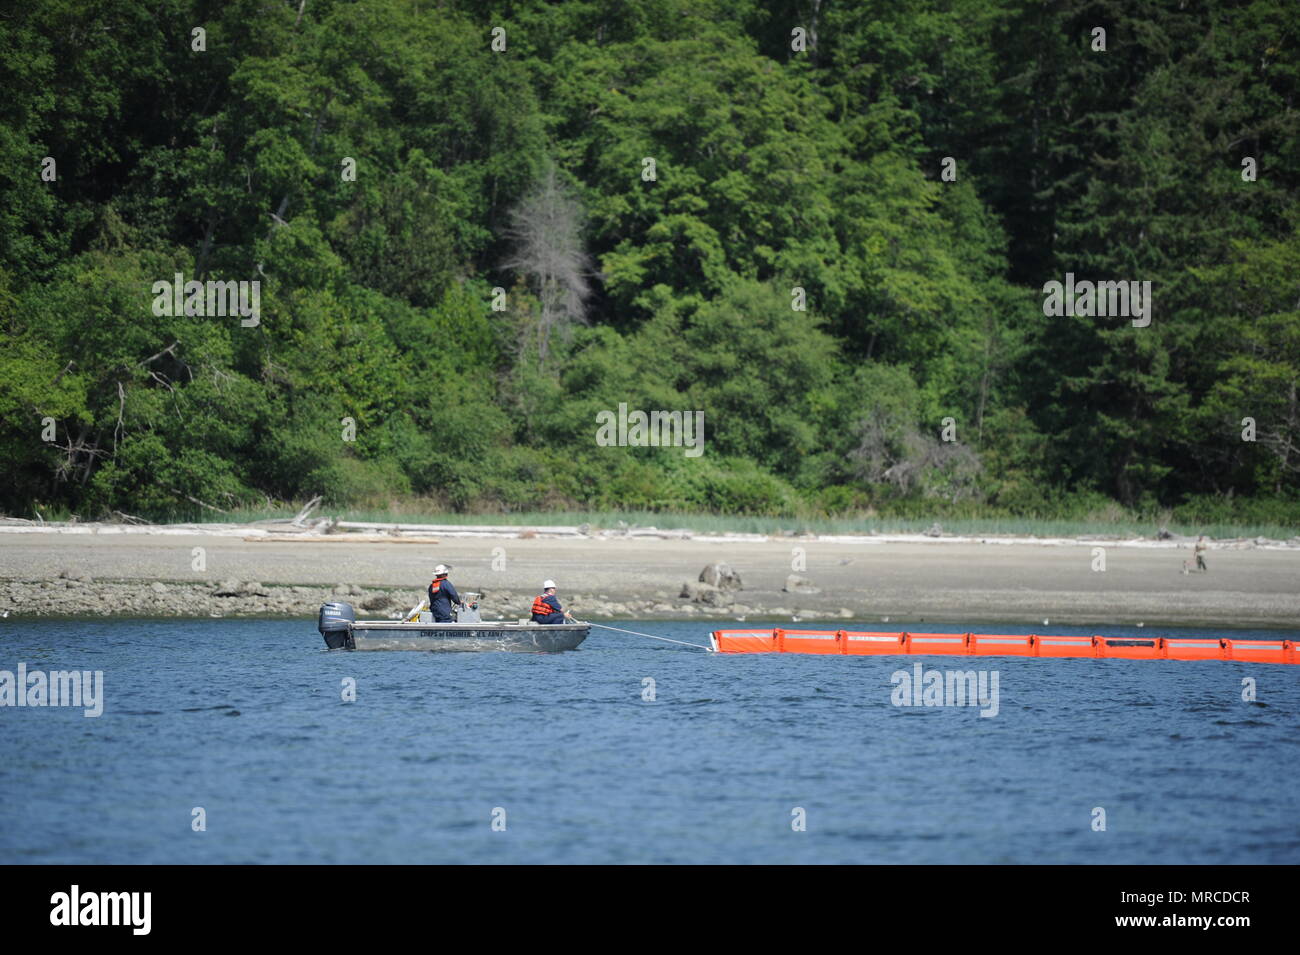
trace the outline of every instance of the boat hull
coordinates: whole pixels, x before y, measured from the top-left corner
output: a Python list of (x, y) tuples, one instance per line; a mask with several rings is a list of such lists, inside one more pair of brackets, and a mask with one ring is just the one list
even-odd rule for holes
[(405, 650), (451, 652), (508, 651), (513, 652), (560, 652), (577, 648), (590, 633), (587, 624), (537, 625), (489, 622), (439, 624), (357, 621), (350, 626), (345, 634), (325, 634), (326, 644), (329, 649), (380, 650)]

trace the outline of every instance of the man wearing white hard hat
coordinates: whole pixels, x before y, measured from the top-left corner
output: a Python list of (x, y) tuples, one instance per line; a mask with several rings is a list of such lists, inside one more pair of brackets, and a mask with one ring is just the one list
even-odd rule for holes
[(453, 623), (452, 606), (463, 606), (463, 602), (457, 591), (447, 578), (450, 569), (444, 565), (439, 563), (434, 569), (434, 576), (428, 590), (429, 608), (435, 623)]
[(543, 593), (534, 598), (531, 610), (532, 620), (540, 624), (562, 624), (568, 619), (572, 619), (571, 615), (564, 611), (556, 595), (556, 583), (549, 579), (544, 581), (542, 585)]

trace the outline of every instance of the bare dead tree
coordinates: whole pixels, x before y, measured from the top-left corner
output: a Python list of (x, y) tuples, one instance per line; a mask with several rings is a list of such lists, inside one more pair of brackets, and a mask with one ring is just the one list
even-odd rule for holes
[(919, 431), (878, 406), (858, 423), (859, 445), (849, 456), (857, 477), (870, 483), (887, 483), (906, 495), (919, 492), (926, 497), (942, 497), (954, 504), (965, 498), (978, 496), (978, 479), (982, 466), (978, 455), (968, 446), (954, 442), (943, 442)]
[(535, 329), (539, 361), (545, 365), (552, 337), (567, 330), (573, 323), (585, 323), (585, 301), (590, 295), (591, 261), (582, 242), (583, 209), (579, 200), (559, 178), (554, 167), (550, 165), (532, 190), (510, 213), (505, 235), (514, 243), (514, 252), (502, 266), (523, 275), (539, 300), (540, 312)]

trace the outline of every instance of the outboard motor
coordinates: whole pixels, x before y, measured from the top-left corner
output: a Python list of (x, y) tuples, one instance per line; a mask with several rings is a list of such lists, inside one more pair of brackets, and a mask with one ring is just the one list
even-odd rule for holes
[(355, 612), (352, 605), (344, 602), (329, 602), (321, 606), (318, 621), (318, 630), (323, 636), (328, 649), (355, 648), (351, 632), (351, 626), (356, 620)]
[(479, 611), (479, 600), (480, 594), (466, 592), (464, 609), (457, 609), (453, 614), (455, 622), (462, 623), (472, 622), (477, 623), (482, 621)]

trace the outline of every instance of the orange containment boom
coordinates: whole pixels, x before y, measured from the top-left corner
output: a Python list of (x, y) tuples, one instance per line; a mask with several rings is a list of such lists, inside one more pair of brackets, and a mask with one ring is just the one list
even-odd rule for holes
[(1233, 660), (1246, 662), (1292, 664), (1300, 663), (1300, 653), (1292, 640), (1251, 640), (1039, 635), (996, 635), (992, 634), (826, 631), (779, 629), (771, 630), (719, 630), (711, 633), (712, 650), (724, 653), (784, 653), (862, 655), (925, 654), (963, 656), (1018, 656), (1052, 658), (1081, 657), (1156, 660)]

